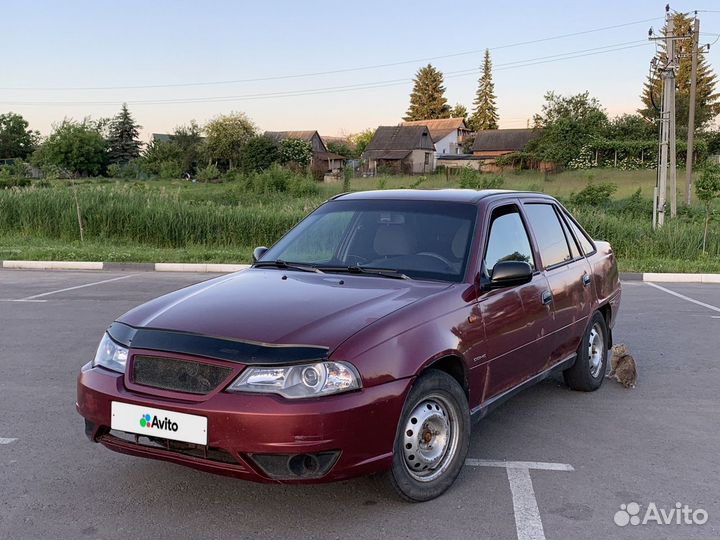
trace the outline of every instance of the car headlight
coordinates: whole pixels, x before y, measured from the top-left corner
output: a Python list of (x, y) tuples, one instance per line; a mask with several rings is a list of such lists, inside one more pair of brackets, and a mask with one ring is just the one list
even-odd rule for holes
[(306, 398), (340, 393), (361, 388), (361, 383), (359, 375), (353, 366), (345, 362), (326, 361), (317, 363), (287, 366), (271, 367), (247, 367), (235, 381), (228, 387), (228, 391), (238, 392), (275, 393), (290, 399)]
[(105, 333), (99, 345), (94, 360), (93, 358), (92, 367), (100, 366), (117, 372), (124, 373), (126, 367), (128, 356), (128, 349), (118, 344), (111, 339), (107, 333)]

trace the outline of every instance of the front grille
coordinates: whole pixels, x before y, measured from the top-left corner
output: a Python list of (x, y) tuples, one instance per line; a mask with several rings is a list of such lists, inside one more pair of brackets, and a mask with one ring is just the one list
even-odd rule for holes
[(204, 459), (217, 462), (241, 466), (241, 464), (228, 452), (219, 448), (211, 447), (165, 439), (137, 435), (115, 430), (110, 431), (99, 438), (100, 441), (105, 440), (110, 442), (119, 441), (147, 448), (167, 451), (192, 457)]
[(212, 391), (228, 378), (232, 371), (232, 368), (190, 361), (167, 358), (144, 356), (135, 356), (133, 364), (132, 379), (134, 383), (155, 388), (180, 392), (196, 394), (206, 394)]

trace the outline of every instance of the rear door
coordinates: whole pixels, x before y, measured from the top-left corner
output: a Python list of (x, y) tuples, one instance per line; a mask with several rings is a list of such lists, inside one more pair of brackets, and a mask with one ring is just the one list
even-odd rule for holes
[[(548, 324), (551, 320), (550, 305), (543, 302), (543, 296), (549, 296), (549, 287), (544, 274), (537, 269), (531, 282), (524, 285), (484, 292), (478, 303), (485, 331), (488, 366), (487, 385), (483, 396), (484, 400), (495, 397), (528, 379), (538, 372), (546, 363), (551, 350), (546, 336), (549, 332)], [(484, 251), (483, 266), (487, 278), (491, 275), (494, 266), (498, 261), (517, 260), (528, 262), (533, 268), (537, 268), (528, 233), (518, 204), (503, 204), (490, 209), (490, 222)]]
[(524, 202), (523, 209), (528, 220), (544, 272), (549, 284), (552, 297), (551, 345), (548, 367), (569, 357), (578, 349), (592, 307), (591, 280), (591, 270), (587, 261), (560, 215), (560, 211), (556, 204), (546, 200)]

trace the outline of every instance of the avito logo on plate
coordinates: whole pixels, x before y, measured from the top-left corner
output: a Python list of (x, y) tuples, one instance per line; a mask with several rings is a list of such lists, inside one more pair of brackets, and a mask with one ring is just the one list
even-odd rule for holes
[(149, 414), (144, 414), (140, 419), (140, 426), (145, 428), (155, 428), (177, 432), (179, 428), (177, 423), (172, 421), (166, 417), (162, 421), (156, 416), (152, 416)]

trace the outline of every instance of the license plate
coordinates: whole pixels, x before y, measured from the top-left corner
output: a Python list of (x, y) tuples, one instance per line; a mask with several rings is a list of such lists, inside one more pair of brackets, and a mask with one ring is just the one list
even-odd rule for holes
[(117, 430), (151, 437), (155, 437), (197, 444), (207, 445), (207, 417), (200, 416), (112, 401), (111, 406), (111, 428)]

